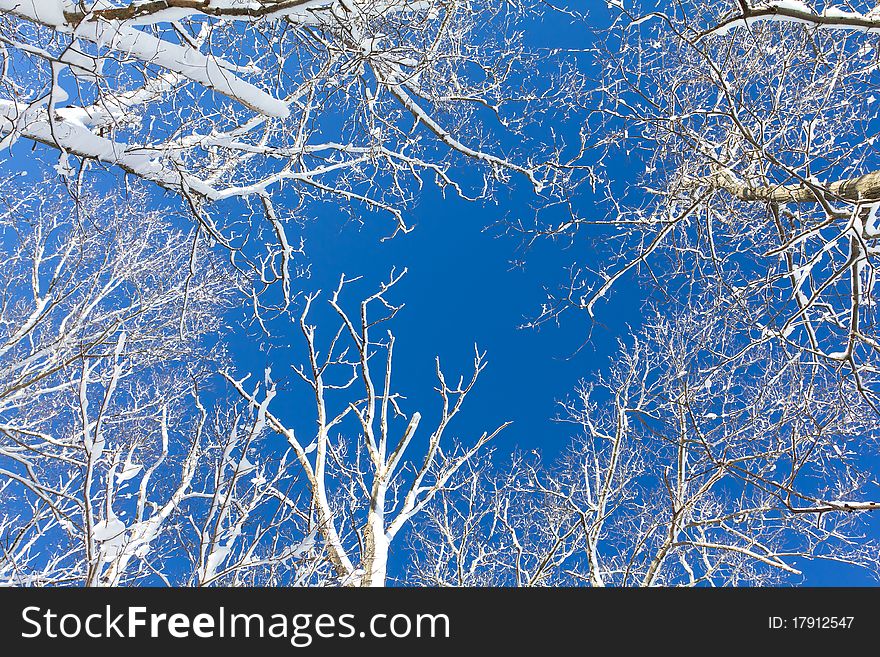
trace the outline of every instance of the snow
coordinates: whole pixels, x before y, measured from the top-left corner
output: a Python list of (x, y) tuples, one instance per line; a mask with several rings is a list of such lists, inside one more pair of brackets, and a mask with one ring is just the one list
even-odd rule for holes
[(856, 19), (865, 18), (861, 13), (853, 11), (840, 7), (833, 6), (831, 7), (826, 7), (822, 13), (823, 16), (831, 18)]
[[(28, 318), (16, 332), (2, 345), (0, 345), (0, 357), (14, 346), (20, 340), (32, 330), (43, 314), (52, 299), (51, 294), (45, 297), (35, 299), (35, 309)], [(0, 126), (2, 126), (2, 105), (0, 105)]]
[(285, 118), (290, 115), (287, 104), (231, 73), (220, 59), (207, 56), (191, 47), (171, 43), (118, 22), (104, 23), (85, 21), (74, 30), (75, 36), (126, 54), (142, 61), (160, 66), (216, 92), (234, 99), (252, 109), (268, 116)]
[(777, 0), (768, 4), (770, 7), (774, 7), (780, 9), (810, 14), (814, 14), (812, 8), (799, 0)]
[(124, 349), (125, 344), (127, 339), (127, 334), (124, 330), (120, 332), (114, 352), (114, 357), (117, 361), (119, 359)]
[(78, 78), (86, 81), (97, 82), (102, 73), (103, 65), (103, 58), (89, 56), (82, 51), (75, 40), (65, 51), (60, 58), (60, 61), (70, 66), (71, 72)]
[(210, 0), (209, 5), (208, 6), (213, 9), (225, 9), (234, 8), (241, 9), (246, 8), (256, 10), (260, 8), (261, 3), (255, 1), (243, 2), (240, 0)]
[[(814, 19), (818, 14), (807, 4), (799, 0), (777, 0), (766, 5), (767, 9), (774, 10), (782, 13), (762, 13), (758, 15), (729, 21), (711, 32), (713, 36), (723, 36), (737, 28), (760, 22), (778, 22), (805, 23), (811, 25), (818, 25), (826, 29), (840, 29), (867, 32), (876, 31), (880, 26), (880, 22), (871, 14), (865, 15), (841, 6), (829, 6), (822, 11), (821, 16), (826, 18), (856, 21), (867, 21), (876, 22), (876, 26), (870, 25), (847, 23), (823, 23)], [(760, 11), (763, 7), (758, 7), (755, 11)]]
[(56, 164), (52, 165), (52, 167), (60, 177), (69, 178), (76, 174), (76, 168), (71, 164), (69, 154), (62, 151)]
[(205, 580), (210, 579), (214, 577), (218, 568), (220, 567), (227, 558), (232, 549), (228, 546), (218, 546), (209, 556), (205, 568)]
[(122, 470), (116, 473), (116, 483), (119, 484), (134, 478), (140, 473), (143, 468), (143, 466), (131, 462), (130, 455), (121, 469)]
[(312, 550), (313, 550), (316, 544), (316, 530), (314, 530), (298, 544), (290, 547), (285, 550), (285, 557), (298, 558), (307, 554)]
[(256, 469), (256, 466), (249, 461), (246, 456), (242, 456), (238, 464), (238, 471), (240, 475), (246, 474)]
[(198, 180), (165, 167), (155, 152), (138, 148), (97, 136), (77, 120), (61, 120), (50, 123), (44, 108), (35, 107), (0, 99), (0, 131), (7, 145), (20, 136), (39, 142), (57, 145), (61, 149), (69, 153), (117, 165), (141, 177), (166, 187), (178, 187), (183, 183), (194, 191), (209, 198), (217, 198), (217, 193), (211, 187)]
[(109, 561), (117, 558), (124, 551), (125, 543), (125, 539), (126, 525), (120, 520), (110, 511), (108, 517), (94, 526), (92, 535), (95, 541), (100, 543), (101, 551), (103, 558)]
[(61, 0), (0, 0), (0, 13), (12, 13), (50, 26), (57, 27), (65, 25), (64, 8), (65, 3)]
[(870, 205), (870, 211), (864, 226), (864, 232), (866, 236), (871, 237), (877, 236), (880, 232), (880, 217), (878, 217), (878, 209), (880, 209), (880, 203), (875, 203)]
[(114, 514), (107, 519), (96, 524), (94, 528), (93, 535), (95, 540), (103, 542), (113, 541), (118, 538), (124, 532), (126, 528), (123, 522), (118, 519)]

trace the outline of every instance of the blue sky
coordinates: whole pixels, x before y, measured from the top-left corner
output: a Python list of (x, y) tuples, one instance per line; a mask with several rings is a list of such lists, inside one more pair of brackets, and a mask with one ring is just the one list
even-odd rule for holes
[[(545, 322), (540, 329), (519, 329), (523, 323), (537, 316), (548, 293), (565, 280), (569, 263), (590, 258), (583, 239), (574, 244), (542, 240), (523, 252), (520, 239), (496, 224), (505, 220), (530, 219), (535, 198), (522, 184), (511, 190), (500, 189), (495, 202), (469, 202), (448, 193), (445, 197), (428, 182), (405, 217), (414, 230), (383, 241), (393, 228), (388, 218), (371, 212), (359, 223), (322, 205), (319, 216), (303, 219), (302, 230), (310, 276), (305, 285), (331, 292), (342, 274), (365, 277), (360, 291), (371, 291), (395, 267), (409, 272), (390, 298), (407, 304), (394, 323), (399, 387), (417, 400), (416, 390), (426, 390), (431, 402), (435, 355), (440, 357), (447, 371), (466, 373), (473, 357), (473, 343), (488, 352), (489, 365), (469, 403), (466, 422), (476, 431), (508, 420), (514, 423), (497, 443), (500, 451), (541, 449), (550, 459), (566, 445), (569, 429), (548, 421), (557, 413), (556, 402), (572, 392), (579, 380), (600, 369), (618, 347), (617, 339), (639, 324), (642, 292), (631, 278), (610, 296), (595, 324), (584, 314), (566, 313), (559, 325)], [(583, 26), (562, 15), (550, 13), (544, 22), (535, 24), (528, 40), (544, 47), (584, 47), (590, 38)], [(596, 7), (597, 27), (608, 21), (605, 3), (590, 1), (587, 6)], [(459, 179), (478, 188), (481, 172), (459, 172)], [(611, 175), (629, 175), (633, 163), (620, 158)], [(554, 129), (576, 135), (578, 125), (558, 126)], [(585, 207), (584, 214), (603, 213), (606, 209)]]
[[(646, 291), (640, 285), (639, 275), (633, 273), (621, 280), (607, 299), (598, 305), (595, 323), (584, 313), (566, 313), (560, 324), (546, 323), (539, 330), (518, 328), (525, 321), (535, 316), (546, 296), (545, 288), (565, 282), (567, 264), (591, 260), (583, 239), (574, 244), (541, 242), (523, 254), (518, 239), (493, 226), (501, 219), (529, 218), (531, 198), (521, 190), (500, 194), (498, 204), (468, 202), (448, 195), (444, 199), (432, 185), (426, 185), (406, 219), (416, 230), (383, 242), (391, 227), (382, 217), (371, 215), (361, 224), (330, 212), (304, 222), (302, 230), (311, 275), (306, 285), (329, 292), (335, 287), (341, 274), (365, 276), (360, 291), (369, 291), (394, 268), (407, 268), (409, 273), (390, 298), (407, 304), (392, 326), (397, 337), (395, 381), (408, 398), (406, 408), (430, 417), (438, 403), (433, 388), (434, 357), (439, 355), (447, 373), (468, 373), (474, 341), (488, 352), (489, 366), (451, 432), (467, 441), (506, 420), (513, 423), (494, 444), (500, 461), (513, 450), (538, 450), (548, 462), (570, 443), (572, 426), (553, 422), (559, 400), (571, 394), (580, 380), (590, 380), (605, 368), (618, 349), (619, 338), (629, 342), (629, 335), (639, 328)], [(566, 17), (552, 16), (531, 35), (533, 42), (554, 47), (584, 47), (590, 38), (581, 25), (572, 27)], [(859, 585), (873, 581), (860, 569), (829, 563), (798, 564), (811, 585)], [(635, 156), (615, 158), (608, 173), (611, 179), (632, 182), (640, 166)], [(582, 216), (601, 216), (608, 210), (584, 195), (577, 210)], [(603, 3), (591, 2), (598, 25), (608, 18)], [(251, 363), (258, 369), (267, 359), (254, 353)]]
[[(519, 329), (520, 325), (537, 314), (546, 296), (545, 288), (564, 282), (568, 263), (590, 259), (581, 240), (574, 245), (544, 241), (525, 253), (518, 251), (519, 240), (494, 226), (501, 220), (529, 214), (530, 199), (522, 190), (499, 194), (499, 204), (469, 202), (448, 195), (444, 199), (435, 187), (427, 184), (406, 218), (415, 230), (384, 241), (391, 228), (387, 218), (371, 214), (360, 223), (323, 205), (318, 213), (287, 229), (291, 241), (303, 237), (310, 277), (296, 281), (307, 290), (333, 291), (341, 274), (365, 277), (357, 291), (370, 292), (394, 269), (408, 268), (408, 274), (389, 299), (407, 304), (392, 326), (397, 337), (395, 378), (398, 389), (407, 394), (406, 410), (419, 410), (429, 419), (438, 405), (434, 385), (434, 357), (439, 356), (448, 374), (468, 373), (475, 343), (488, 352), (489, 365), (451, 433), (467, 441), (507, 420), (514, 423), (495, 441), (500, 458), (516, 450), (540, 450), (548, 462), (570, 443), (571, 425), (553, 423), (558, 401), (571, 394), (580, 380), (591, 378), (606, 367), (619, 345), (639, 325), (645, 293), (634, 274), (622, 279), (606, 302), (600, 303), (595, 324), (583, 313), (566, 313), (559, 325), (548, 323), (537, 329)], [(529, 40), (548, 47), (577, 48), (586, 46), (590, 35), (557, 14), (535, 28)], [(242, 330), (229, 338), (238, 371), (258, 374), (266, 365), (274, 364), (274, 355), (261, 352), (252, 334)], [(861, 571), (819, 563), (808, 568), (810, 584), (857, 584), (867, 582)], [(612, 179), (631, 180), (639, 162), (619, 158), (607, 173)], [(19, 143), (2, 166), (8, 170), (27, 166), (31, 144)], [(593, 206), (586, 195), (577, 211), (582, 215), (603, 214), (607, 209)], [(598, 27), (608, 18), (604, 3), (592, 0)], [(316, 318), (329, 317), (324, 296), (316, 310)]]

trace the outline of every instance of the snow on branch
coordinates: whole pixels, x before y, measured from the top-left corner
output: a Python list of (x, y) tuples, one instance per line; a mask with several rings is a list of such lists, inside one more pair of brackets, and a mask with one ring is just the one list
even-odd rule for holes
[(738, 10), (708, 30), (702, 35), (720, 36), (735, 28), (761, 22), (782, 22), (799, 24), (817, 28), (870, 32), (880, 29), (880, 15), (873, 10), (865, 14), (845, 7), (827, 6), (820, 14), (806, 3), (799, 0), (778, 0), (776, 1), (752, 5), (747, 1), (738, 3)]
[(213, 91), (234, 99), (247, 107), (267, 116), (286, 118), (290, 113), (285, 101), (276, 99), (264, 91), (238, 77), (231, 69), (232, 67), (216, 57), (204, 55), (192, 47), (174, 44), (124, 24), (105, 23), (86, 19), (72, 31), (75, 36), (148, 63), (156, 65), (167, 71), (176, 73)]

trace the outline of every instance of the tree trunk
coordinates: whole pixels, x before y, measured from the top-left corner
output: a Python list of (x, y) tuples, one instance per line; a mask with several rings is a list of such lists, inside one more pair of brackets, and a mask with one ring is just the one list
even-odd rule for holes
[(389, 542), (385, 529), (384, 510), (386, 489), (384, 483), (378, 482), (373, 486), (371, 505), (365, 529), (364, 546), (362, 565), (364, 572), (359, 583), (362, 587), (380, 587), (385, 586), (387, 573), (387, 562), (389, 550)]
[(705, 178), (698, 179), (696, 184), (703, 184), (726, 191), (738, 199), (744, 201), (761, 201), (783, 203), (814, 203), (818, 201), (817, 193), (824, 193), (831, 200), (837, 199), (850, 202), (861, 202), (880, 201), (880, 171), (866, 174), (858, 177), (826, 183), (817, 183), (813, 184), (801, 183), (786, 185), (752, 185), (736, 180), (729, 171), (723, 170)]

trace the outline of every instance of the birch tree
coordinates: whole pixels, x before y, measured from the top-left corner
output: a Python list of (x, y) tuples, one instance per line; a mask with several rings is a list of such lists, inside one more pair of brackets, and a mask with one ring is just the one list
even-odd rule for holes
[[(250, 285), (205, 245), (155, 211), (145, 210), (136, 188), (129, 199), (113, 199), (79, 188), (74, 195), (44, 180), (23, 197), (16, 179), (3, 196), (3, 271), (0, 415), (0, 487), (4, 499), (0, 516), (0, 577), (8, 584), (109, 586), (157, 583), (168, 585), (385, 585), (392, 541), (505, 425), (460, 443), (447, 434), (486, 364), (485, 354), (476, 349), (471, 376), (448, 382), (437, 361), (438, 418), (429, 430), (391, 383), (395, 337), (386, 326), (402, 307), (390, 303), (389, 294), (404, 274), (396, 273), (350, 315), (343, 297), (355, 279), (343, 277), (328, 301), (338, 325), (325, 333), (309, 322), (320, 294), (309, 294), (293, 327), (299, 332), (307, 360), (293, 370), (309, 395), (292, 406), (295, 425), (286, 425), (288, 413), (275, 414), (277, 387), (268, 370), (258, 386), (232, 376), (230, 361), (216, 333), (229, 318), (229, 302)], [(223, 372), (234, 399), (217, 389), (216, 371)], [(299, 438), (304, 416), (316, 432), (307, 440)]]
[[(540, 18), (542, 3), (447, 0), (301, 0), (253, 2), (87, 2), (10, 0), (0, 3), (0, 36), (5, 64), (0, 82), (0, 146), (5, 150), (22, 140), (44, 144), (57, 153), (56, 170), (63, 175), (107, 165), (181, 195), (198, 221), (203, 235), (233, 250), (241, 250), (251, 229), (228, 219), (219, 202), (240, 199), (264, 215), (256, 228), (267, 233), (267, 250), (255, 267), (283, 286), (288, 304), (297, 238), (286, 235), (288, 220), (311, 201), (308, 217), (320, 213), (320, 201), (362, 213), (379, 212), (394, 220), (389, 234), (408, 230), (404, 209), (425, 182), (468, 198), (491, 198), (498, 184), (520, 181), (546, 200), (564, 192), (570, 178), (551, 130), (537, 140), (532, 129), (555, 111), (564, 112), (579, 87), (579, 74), (558, 64), (536, 80), (530, 73), (549, 56), (546, 50), (528, 49), (520, 26)], [(480, 171), (483, 182), (474, 183), (467, 171)]]
[[(21, 174), (6, 182), (2, 191), (3, 291), (0, 312), (0, 478), (4, 491), (1, 572), (5, 580), (19, 584), (81, 583), (89, 585), (118, 583), (147, 567), (129, 563), (145, 554), (191, 484), (198, 440), (192, 442), (189, 452), (172, 438), (194, 422), (185, 402), (210, 371), (211, 347), (199, 339), (216, 329), (229, 293), (215, 261), (193, 254), (192, 231), (177, 230), (160, 213), (144, 211), (137, 189), (128, 199), (113, 200), (80, 188), (76, 200), (47, 180), (24, 181)], [(157, 468), (165, 462), (169, 469), (157, 475)]]
[[(571, 177), (558, 142), (535, 139), (532, 129), (568, 106), (581, 78), (575, 69), (531, 76), (548, 52), (529, 49), (519, 24), (543, 11), (539, 2), (301, 0), (254, 2), (89, 2), (0, 0), (0, 146), (14, 158), (33, 147), (67, 185), (77, 201), (64, 221), (40, 214), (38, 235), (21, 239), (49, 245), (14, 249), (9, 261), (24, 268), (3, 278), (13, 297), (30, 288), (32, 314), (10, 320), (10, 345), (26, 351), (44, 331), (65, 349), (41, 348), (23, 360), (9, 350), (10, 381), (22, 367), (9, 417), (7, 487), (17, 501), (2, 523), (6, 544), (4, 576), (18, 583), (120, 584), (159, 580), (169, 584), (258, 583), (384, 583), (390, 541), (496, 432), (448, 453), (443, 435), (485, 363), (477, 351), (472, 380), (449, 386), (438, 368), (442, 415), (431, 435), (423, 464), (409, 471), (405, 455), (421, 416), (411, 415), (400, 438), (391, 435), (395, 417), (404, 417), (393, 393), (372, 381), (367, 361), (383, 350), (390, 371), (392, 340), (376, 342), (336, 305), (358, 358), (331, 351), (331, 360), (318, 366), (319, 353), (305, 322), (314, 297), (307, 297), (300, 325), (312, 355), (302, 373), (316, 393), (319, 429), (314, 448), (298, 443), (267, 407), (274, 390), (267, 375), (263, 397), (233, 377), (221, 354), (203, 354), (203, 337), (220, 323), (223, 302), (245, 273), (255, 326), (294, 310), (297, 236), (288, 234), (291, 217), (319, 214), (323, 202), (356, 213), (379, 212), (394, 220), (389, 234), (410, 230), (403, 212), (426, 182), (469, 199), (492, 199), (498, 186), (520, 182), (545, 201), (564, 193)], [(113, 210), (110, 234), (97, 221), (74, 228), (80, 215), (103, 214), (79, 193), (104, 170), (179, 196), (196, 223), (193, 232), (178, 232), (165, 225), (146, 200)], [(363, 430), (362, 443), (335, 442), (325, 414), (323, 371), (350, 368), (361, 373), (365, 401), (347, 400), (338, 422), (356, 417)], [(38, 281), (49, 261), (64, 274), (66, 302), (83, 293), (82, 307), (56, 318), (52, 298)], [(203, 389), (211, 368), (224, 368), (240, 403), (204, 403)], [(233, 267), (218, 277), (210, 247), (227, 248)], [(290, 454), (263, 445), (268, 428), (285, 436)], [(42, 203), (39, 191), (14, 216), (19, 224)], [(142, 277), (163, 290), (161, 300), (142, 295)], [(106, 261), (70, 260), (75, 255), (107, 252)], [(63, 547), (49, 555), (45, 541), (57, 534)], [(349, 524), (355, 509), (367, 513), (364, 527)], [(277, 288), (283, 297), (276, 306), (265, 299)], [(31, 288), (22, 287), (27, 268), (35, 272)], [(385, 302), (384, 289), (362, 308)], [(138, 334), (134, 319), (155, 322)], [(359, 472), (360, 456), (369, 456), (370, 469)], [(290, 453), (304, 480), (292, 475)], [(354, 490), (369, 481), (368, 495)], [(340, 393), (352, 392), (356, 377)]]
[(826, 560), (864, 569), (875, 578), (877, 545), (864, 512), (877, 509), (880, 502), (872, 466), (879, 428), (876, 416), (854, 385), (836, 387), (832, 374), (816, 369), (809, 360), (792, 358), (772, 345), (753, 351), (731, 367), (716, 351), (736, 344), (739, 337), (720, 322), (696, 321), (687, 309), (673, 318), (657, 315), (630, 347), (622, 347), (608, 374), (583, 383), (574, 397), (563, 404), (559, 418), (579, 431), (561, 459), (546, 465), (534, 454), (516, 457), (509, 471), (460, 481), (431, 508), (424, 527), (415, 534), (415, 550), (426, 562), (411, 573), (416, 580), (430, 585), (597, 586), (750, 586), (802, 581), (812, 562)]
[[(767, 426), (753, 419), (741, 427), (726, 412), (708, 411), (724, 427), (721, 442), (704, 446), (707, 458), (715, 449), (739, 449), (752, 465), (743, 469), (712, 457), (702, 472), (741, 480), (757, 509), (774, 502), (789, 531), (818, 546), (825, 520), (845, 518), (852, 528), (869, 521), (852, 519), (878, 509), (876, 492), (869, 485), (876, 444), (878, 354), (875, 315), (876, 189), (876, 10), (873, 3), (723, 2), (701, 3), (620, 3), (611, 28), (597, 43), (595, 53), (602, 72), (597, 79), (584, 158), (595, 166), (597, 190), (604, 198), (604, 209), (574, 209), (562, 222), (528, 229), (528, 239), (569, 236), (587, 230), (599, 235), (600, 263), (582, 259), (571, 265), (572, 279), (545, 304), (539, 322), (571, 309), (582, 309), (592, 321), (600, 321), (609, 297), (639, 296), (675, 324), (700, 325), (713, 366), (700, 365), (720, 402), (742, 394), (718, 391), (719, 373), (779, 424)], [(684, 555), (677, 575), (662, 576), (663, 569), (679, 567), (651, 549), (653, 532), (638, 551), (625, 552), (627, 583), (723, 581), (707, 571), (731, 537), (716, 541), (700, 557)], [(736, 557), (782, 575), (792, 563), (759, 538), (768, 527), (763, 512), (737, 532), (760, 552)], [(669, 366), (666, 385), (645, 391), (651, 404), (684, 399), (676, 370)], [(765, 447), (749, 456), (750, 445), (738, 441), (741, 429), (754, 436), (787, 436), (789, 454)], [(651, 451), (671, 468), (663, 480), (671, 505), (663, 512), (670, 523), (676, 517), (678, 464)], [(587, 454), (621, 433), (600, 426), (589, 413)], [(681, 524), (658, 530), (680, 554), (694, 544)], [(583, 576), (595, 585), (601, 569), (589, 562), (599, 545), (585, 537)], [(639, 172), (634, 179), (613, 180), (621, 157)], [(652, 526), (635, 507), (629, 511), (635, 536)], [(659, 357), (671, 345), (649, 346), (649, 358)], [(853, 536), (850, 545), (857, 552), (871, 540)], [(618, 581), (624, 557), (619, 556), (609, 581)], [(682, 446), (684, 440), (659, 431), (658, 437)], [(638, 478), (655, 466), (648, 461), (637, 466)], [(763, 467), (773, 468), (760, 475), (753, 467), (772, 455)], [(675, 407), (666, 407), (671, 427)], [(641, 416), (647, 427), (658, 418)], [(803, 455), (794, 445), (811, 445)], [(766, 581), (756, 575), (738, 581)], [(680, 369), (689, 379), (691, 366)]]
[[(543, 3), (470, 0), (331, 0), (103, 2), (0, 0), (0, 146), (15, 159), (28, 147), (50, 161), (63, 189), (41, 179), (10, 176), (3, 191), (0, 321), (0, 579), (13, 584), (323, 585), (376, 586), (391, 582), (390, 558), (416, 546), (407, 581), (436, 585), (740, 585), (798, 581), (816, 559), (877, 568), (867, 519), (880, 502), (871, 468), (877, 445), (878, 344), (874, 297), (880, 179), (875, 156), (877, 17), (869, 4), (721, 1), (641, 7), (616, 2), (613, 27), (596, 46), (592, 88), (576, 64), (527, 46), (526, 20), (539, 20)], [(437, 362), (436, 409), (405, 399), (394, 375), (397, 271), (377, 291), (348, 305), (355, 279), (343, 275), (331, 294), (308, 293), (295, 281), (298, 240), (290, 219), (346, 208), (359, 218), (375, 212), (392, 219), (389, 235), (409, 230), (405, 208), (430, 183), (469, 199), (494, 200), (501, 187), (525, 186), (559, 223), (518, 227), (529, 241), (588, 233), (602, 259), (575, 262), (570, 283), (544, 306), (539, 322), (576, 307), (595, 320), (631, 277), (646, 285), (656, 314), (624, 344), (605, 376), (590, 375), (559, 414), (578, 434), (562, 459), (545, 464), (536, 453), (495, 469), (485, 455), (504, 425), (457, 441), (450, 434), (487, 361), (477, 347), (469, 375), (451, 380)], [(241, 294), (273, 365), (254, 378), (221, 347), (232, 294)], [(180, 200), (193, 224), (161, 216), (159, 201)], [(571, 145), (551, 123), (560, 116), (583, 123)], [(102, 171), (121, 174), (115, 195), (99, 193)], [(605, 204), (577, 203), (582, 178)], [(639, 170), (637, 179), (620, 180), (619, 156)]]
[(265, 416), (266, 425), (286, 441), (297, 461), (308, 497), (309, 524), (319, 535), (338, 584), (348, 586), (384, 586), (388, 577), (388, 559), (393, 542), (460, 471), (464, 473), (478, 454), (507, 424), (501, 425), (470, 440), (456, 441), (447, 434), (486, 365), (485, 354), (475, 347), (472, 373), (449, 382), (437, 359), (436, 370), (439, 413), (429, 427), (424, 426), (421, 411), (406, 411), (404, 398), (392, 382), (395, 336), (386, 326), (403, 307), (391, 304), (390, 294), (405, 272), (392, 272), (387, 282), (357, 305), (358, 311), (350, 314), (341, 296), (354, 280), (343, 276), (328, 301), (337, 319), (338, 328), (323, 333), (310, 322), (313, 304), (320, 298), (317, 292), (307, 297), (297, 327), (306, 351), (305, 363), (291, 366), (312, 401), (314, 423), (305, 436), (270, 409), (270, 404), (280, 391), (267, 370), (262, 382), (254, 386), (228, 372), (223, 374), (240, 396)]
[[(614, 290), (633, 276), (661, 280), (661, 288), (684, 291), (694, 284), (714, 291), (722, 302), (741, 309), (745, 338), (756, 344), (771, 340), (808, 352), (825, 365), (857, 380), (863, 393), (873, 399), (877, 345), (873, 303), (878, 168), (874, 151), (876, 108), (876, 15), (872, 3), (847, 3), (846, 8), (828, 3), (723, 1), (666, 5), (624, 3), (595, 51), (602, 62), (589, 126), (593, 129), (585, 154), (604, 182), (606, 217), (585, 209), (535, 234), (566, 235), (595, 224), (614, 227), (602, 247), (603, 263), (576, 262), (570, 283), (544, 307), (544, 320), (574, 306), (595, 317)], [(628, 157), (640, 174), (626, 183), (608, 178), (617, 157)]]

